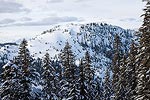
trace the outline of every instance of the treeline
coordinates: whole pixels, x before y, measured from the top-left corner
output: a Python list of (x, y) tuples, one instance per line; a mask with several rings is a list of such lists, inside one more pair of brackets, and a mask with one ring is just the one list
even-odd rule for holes
[(30, 55), (29, 51), (27, 47), (27, 41), (24, 39), (20, 45), (19, 47), (18, 56), (17, 56), (2, 67), (3, 71), (1, 75), (1, 79), (0, 94), (2, 100), (60, 100), (64, 99), (71, 100), (102, 100), (104, 93), (101, 91), (105, 90), (101, 87), (103, 87), (102, 80), (94, 74), (94, 71), (91, 65), (90, 53), (86, 52), (84, 57), (80, 60), (80, 64), (77, 66), (75, 62), (76, 60), (74, 55), (68, 42), (66, 44), (64, 48), (59, 55), (59, 60), (51, 60), (49, 55), (50, 54), (46, 53), (42, 61), (40, 59), (36, 60), (33, 59)]
[(145, 14), (141, 15), (145, 18), (144, 19), (142, 26), (139, 30), (139, 32), (135, 35), (137, 35), (137, 39), (131, 43), (130, 52), (128, 53), (124, 53), (121, 49), (122, 44), (119, 37), (117, 36), (116, 36), (114, 44), (114, 55), (112, 63), (112, 84), (113, 100), (150, 100), (150, 1), (147, 1), (146, 8), (144, 9), (145, 13)]

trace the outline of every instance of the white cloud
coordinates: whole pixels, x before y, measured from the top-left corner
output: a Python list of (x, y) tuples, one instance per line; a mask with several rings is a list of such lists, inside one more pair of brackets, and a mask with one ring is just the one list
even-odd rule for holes
[(26, 17), (24, 17), (19, 20), (24, 22), (25, 20), (25, 22), (28, 21), (32, 21), (32, 18)]
[(62, 17), (52, 16), (54, 17), (47, 17), (37, 21), (33, 21), (32, 18), (24, 17), (20, 19), (21, 21), (20, 23), (19, 21), (17, 22), (16, 20), (10, 19), (5, 19), (1, 21), (0, 22), (0, 27), (6, 27), (10, 26), (8, 27), (13, 26), (38, 26), (51, 25), (61, 23), (67, 22), (80, 21), (78, 18), (74, 17), (70, 17), (66, 16)]
[[(21, 32), (27, 31), (28, 28), (24, 28), (27, 27), (34, 27), (28, 30), (31, 34), (31, 29), (35, 31), (34, 33), (38, 32), (38, 31), (35, 27), (46, 27), (46, 25), (59, 24), (66, 22), (74, 22), (78, 23), (80, 18), (87, 22), (105, 22), (109, 24), (120, 26), (124, 28), (131, 28), (131, 29), (140, 27), (142, 22), (140, 16), (143, 12), (142, 10), (144, 7), (144, 3), (143, 3), (139, 0), (122, 0), (120, 3), (120, 0), (110, 0), (112, 1), (106, 0), (0, 0), (0, 14), (1, 18), (0, 25), (4, 27), (0, 27), (0, 31), (3, 30), (3, 31), (9, 27), (13, 27), (9, 29), (11, 30), (10, 31), (14, 28), (19, 27)], [(31, 11), (28, 13), (19, 13), (22, 12), (28, 12), (26, 11)], [(18, 34), (18, 30), (14, 29)], [(1, 20), (4, 19), (6, 20)]]
[(56, 17), (51, 17), (45, 18), (39, 21), (28, 22), (24, 23), (19, 23), (15, 25), (19, 25), (20, 27), (20, 25), (25, 26), (36, 26), (49, 25), (61, 23), (66, 22), (78, 21), (78, 18), (74, 17), (66, 17), (68, 16), (62, 17), (58, 17), (54, 16)]
[(65, 0), (48, 0), (48, 2), (53, 3), (60, 3), (64, 1)]
[(83, 2), (92, 1), (94, 0), (75, 0), (75, 2)]
[(133, 21), (137, 21), (137, 19), (133, 18), (123, 18), (125, 19), (120, 19), (120, 21), (128, 21), (132, 22)]
[(22, 12), (26, 12), (30, 10), (25, 8), (24, 9), (23, 5), (15, 2), (3, 0), (0, 0), (0, 13), (11, 13)]
[(4, 19), (0, 21), (0, 25), (13, 23), (16, 21), (12, 19)]

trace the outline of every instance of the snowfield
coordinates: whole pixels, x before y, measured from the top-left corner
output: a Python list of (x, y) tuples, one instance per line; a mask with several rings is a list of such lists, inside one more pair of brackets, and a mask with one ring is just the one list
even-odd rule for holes
[[(105, 23), (88, 23), (86, 24), (70, 24), (53, 26), (51, 29), (42, 32), (42, 33), (27, 39), (28, 41), (28, 47), (32, 56), (32, 57), (36, 58), (38, 57), (42, 58), (44, 54), (48, 52), (52, 58), (57, 57), (65, 45), (66, 42), (69, 42), (72, 47), (72, 49), (77, 60), (84, 56), (85, 51), (89, 51), (91, 55), (93, 67), (97, 69), (97, 73), (101, 73), (101, 72), (106, 69), (104, 68), (110, 64), (113, 52), (113, 43), (115, 34), (118, 34), (121, 38), (122, 44), (123, 42), (123, 47), (122, 49), (126, 52), (129, 50), (130, 44), (133, 38), (134, 31), (132, 30), (126, 30), (117, 26), (109, 25)], [(0, 46), (0, 55), (7, 55), (8, 59), (8, 60), (13, 59), (13, 57), (17, 54), (18, 48), (19, 43), (21, 42), (22, 38), (19, 39), (15, 41), (18, 45), (8, 45)]]

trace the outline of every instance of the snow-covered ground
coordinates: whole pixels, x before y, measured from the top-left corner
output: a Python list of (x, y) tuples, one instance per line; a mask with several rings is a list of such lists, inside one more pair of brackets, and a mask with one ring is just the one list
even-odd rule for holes
[[(4, 38), (4, 41), (11, 42), (15, 42), (19, 44), (24, 37), (28, 40), (28, 47), (32, 56), (35, 58), (39, 57), (42, 58), (47, 51), (49, 53), (51, 57), (55, 57), (55, 55), (58, 55), (64, 47), (66, 42), (69, 42), (72, 47), (72, 50), (77, 59), (81, 59), (84, 55), (85, 51), (89, 51), (92, 59), (93, 66), (99, 70), (97, 71), (105, 70), (105, 67), (111, 62), (111, 58), (114, 38), (115, 34), (118, 34), (121, 38), (121, 40), (123, 44), (123, 50), (126, 51), (129, 49), (130, 45), (131, 39), (133, 39), (133, 32), (135, 31), (130, 30), (126, 30), (119, 27), (110, 25), (103, 23), (89, 23), (85, 24), (70, 24), (51, 26), (46, 29), (40, 29), (39, 33), (33, 34), (26, 34), (26, 32), (25, 31), (22, 35), (18, 34), (15, 37), (15, 34), (9, 35), (7, 36), (6, 34), (3, 36), (8, 38)], [(0, 55), (4, 55), (7, 54), (8, 58), (11, 59), (17, 54), (18, 49), (18, 45), (6, 45), (1, 47), (0, 48)], [(42, 30), (46, 30), (47, 31), (42, 31)], [(1, 41), (3, 40), (2, 38)]]

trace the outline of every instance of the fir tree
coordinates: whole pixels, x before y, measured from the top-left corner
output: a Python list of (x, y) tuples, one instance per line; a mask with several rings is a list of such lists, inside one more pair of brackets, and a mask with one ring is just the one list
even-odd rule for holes
[(139, 62), (139, 64), (137, 64), (137, 75), (138, 73), (137, 78), (137, 83), (136, 92), (137, 94), (135, 98), (137, 100), (149, 100), (150, 96), (150, 1), (147, 1), (146, 8), (144, 9), (145, 13), (144, 15), (143, 13), (144, 19), (143, 24), (141, 28), (138, 30), (141, 32), (140, 39), (139, 53), (137, 59)]
[(39, 74), (36, 71), (31, 65), (32, 57), (31, 59), (30, 53), (27, 47), (28, 45), (26, 40), (24, 38), (19, 47), (19, 49), (18, 56), (14, 59), (16, 66), (17, 64), (20, 70), (21, 70), (20, 83), (21, 87), (20, 92), (21, 90), (20, 98), (21, 96), (22, 100), (27, 100), (36, 99), (38, 100), (40, 98), (38, 93), (32, 90), (36, 90), (32, 88), (32, 86), (36, 86), (37, 84), (35, 80), (38, 76), (39, 78)]
[(36, 60), (35, 58), (32, 64), (33, 68), (36, 69), (37, 72), (41, 75), (43, 71), (42, 66), (42, 59), (38, 57)]
[(74, 72), (75, 68), (74, 69), (75, 65), (75, 58), (71, 49), (71, 47), (68, 42), (67, 42), (63, 50), (60, 54), (60, 58), (63, 68), (64, 68), (63, 75), (64, 78), (69, 81), (70, 80), (72, 80), (72, 78), (76, 77), (74, 76), (75, 74), (75, 70)]
[(135, 44), (133, 40), (130, 47), (130, 49), (129, 56), (127, 60), (127, 65), (126, 74), (127, 86), (126, 87), (128, 91), (127, 90), (126, 96), (128, 100), (133, 100), (135, 95), (136, 95), (136, 93), (135, 89), (137, 84), (136, 79), (136, 75), (137, 77), (136, 72), (136, 61), (137, 49)]
[(44, 70), (42, 74), (43, 87), (44, 97), (45, 95), (44, 99), (45, 98), (44, 100), (55, 100), (56, 97), (57, 99), (55, 92), (55, 83), (56, 85), (55, 81), (55, 77), (56, 73), (55, 70), (50, 61), (51, 61), (48, 53), (46, 53), (44, 58), (43, 61), (44, 65), (43, 63), (43, 70)]
[(122, 44), (119, 36), (116, 34), (114, 41), (114, 48), (113, 46), (114, 50), (114, 54), (112, 62), (112, 74), (113, 72), (112, 79), (112, 83), (113, 91), (114, 97), (113, 95), (114, 100), (118, 100), (119, 93), (118, 95), (119, 91), (119, 84), (118, 84), (120, 72), (120, 65), (121, 61), (120, 61), (122, 58), (122, 52), (121, 48)]
[(82, 59), (81, 59), (79, 67), (80, 68), (79, 72), (80, 70), (79, 80), (80, 94), (80, 100), (87, 100), (88, 98), (88, 91), (86, 89), (85, 78), (84, 71), (84, 67)]
[(127, 97), (126, 92), (127, 94), (127, 89), (126, 88), (127, 84), (126, 75), (127, 75), (126, 70), (126, 66), (127, 64), (125, 54), (121, 60), (120, 70), (120, 74), (118, 84), (118, 88), (119, 88), (118, 92), (118, 96), (117, 100), (128, 100)]
[(94, 82), (93, 79), (94, 81), (94, 70), (92, 69), (90, 55), (88, 51), (85, 53), (85, 56), (83, 60), (83, 64), (84, 68), (83, 73), (84, 71), (84, 75), (85, 81), (84, 79), (86, 86), (86, 91), (88, 91), (88, 95), (87, 93), (88, 99), (92, 100), (90, 99), (92, 99), (92, 94), (93, 90), (92, 86)]
[(61, 87), (60, 89), (61, 85), (60, 82), (62, 79), (62, 69), (60, 65), (60, 61), (59, 63), (58, 59), (54, 58), (53, 62), (52, 60), (51, 62), (52, 66), (54, 66), (55, 71), (55, 75), (54, 79), (53, 83), (54, 81), (54, 86), (55, 98), (58, 98), (58, 100), (60, 96), (61, 98), (60, 90), (61, 92)]
[(104, 85), (101, 78), (100, 78), (98, 75), (94, 81), (96, 82), (94, 82), (95, 86), (94, 91), (95, 91), (95, 95), (93, 97), (94, 100), (106, 100), (105, 97), (106, 96), (105, 93), (106, 90), (104, 90)]
[(103, 85), (104, 83), (103, 89), (104, 87), (103, 97), (104, 95), (104, 100), (111, 100), (112, 92), (111, 79), (110, 75), (110, 71), (107, 67), (105, 74), (104, 81)]
[(17, 66), (12, 62), (14, 61), (9, 61), (7, 64), (2, 67), (3, 69), (3, 71), (1, 75), (2, 83), (0, 87), (0, 96), (2, 100), (21, 100), (20, 95), (20, 88), (19, 77), (21, 74), (19, 70), (18, 71), (18, 66)]
[(29, 50), (27, 48), (28, 45), (26, 40), (24, 39), (21, 43), (19, 47), (18, 58), (17, 57), (18, 62), (17, 62), (19, 67), (21, 68), (22, 74), (20, 81), (20, 82), (22, 86), (22, 91), (21, 96), (23, 100), (30, 100), (32, 98), (31, 93), (31, 80), (29, 78), (30, 70), (29, 72), (30, 61), (30, 57)]
[[(78, 92), (76, 82), (77, 82), (76, 77), (76, 71), (75, 58), (71, 49), (71, 47), (68, 42), (67, 42), (63, 50), (60, 54), (60, 60), (61, 60), (64, 71), (63, 72), (63, 78), (62, 82), (65, 83), (62, 85), (67, 87), (65, 88), (62, 87), (63, 90), (62, 91), (67, 92), (62, 94), (68, 94), (64, 97), (70, 99), (74, 100), (77, 99), (78, 99), (78, 94), (77, 96)], [(67, 90), (64, 90), (65, 89)]]

